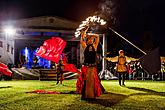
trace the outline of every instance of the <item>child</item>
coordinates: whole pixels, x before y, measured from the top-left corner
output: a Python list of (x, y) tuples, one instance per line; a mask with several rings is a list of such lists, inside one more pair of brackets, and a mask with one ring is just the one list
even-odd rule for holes
[(59, 83), (59, 79), (60, 77), (60, 84), (62, 84), (63, 78), (63, 73), (64, 65), (62, 60), (59, 60), (59, 64), (57, 66), (57, 83), (55, 84), (58, 84)]

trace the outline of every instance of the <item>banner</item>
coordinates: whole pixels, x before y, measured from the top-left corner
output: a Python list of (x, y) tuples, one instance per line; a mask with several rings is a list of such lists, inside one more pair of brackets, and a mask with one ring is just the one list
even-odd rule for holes
[(142, 67), (150, 73), (148, 74), (154, 74), (158, 72), (161, 68), (161, 64), (159, 52), (159, 48), (157, 48), (153, 50), (146, 55), (143, 56), (140, 60)]
[(59, 59), (60, 61), (60, 56), (66, 45), (66, 42), (62, 39), (58, 37), (52, 37), (52, 38), (45, 41), (44, 42), (42, 46), (41, 45), (39, 49), (36, 53), (36, 55), (48, 60), (52, 61), (56, 63), (58, 63)]

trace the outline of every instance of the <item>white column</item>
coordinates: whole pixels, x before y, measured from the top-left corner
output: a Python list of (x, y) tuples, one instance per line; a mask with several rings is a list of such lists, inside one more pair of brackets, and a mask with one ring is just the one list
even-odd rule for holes
[(83, 64), (84, 56), (83, 51), (84, 51), (80, 43), (80, 64)]
[(104, 71), (106, 68), (106, 62), (104, 58), (106, 57), (106, 54), (105, 54), (107, 51), (107, 42), (105, 34), (103, 34), (102, 38), (103, 36), (103, 40), (102, 51), (103, 52), (102, 55), (104, 57), (102, 61), (102, 70)]

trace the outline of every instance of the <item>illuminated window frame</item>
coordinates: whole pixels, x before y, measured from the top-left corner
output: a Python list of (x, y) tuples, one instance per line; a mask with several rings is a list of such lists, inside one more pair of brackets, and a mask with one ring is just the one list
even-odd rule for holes
[(7, 45), (7, 52), (9, 52), (9, 49), (10, 45), (8, 43)]
[(0, 41), (0, 47), (3, 47), (3, 43), (4, 42)]
[(14, 52), (14, 48), (12, 46), (11, 48), (11, 54), (15, 53)]

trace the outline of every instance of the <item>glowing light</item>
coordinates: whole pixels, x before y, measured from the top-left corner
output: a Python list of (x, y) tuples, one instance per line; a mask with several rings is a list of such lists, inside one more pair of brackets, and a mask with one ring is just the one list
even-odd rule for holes
[(29, 48), (25, 47), (25, 56), (27, 59), (28, 55), (28, 49)]
[(107, 23), (105, 21), (101, 19), (100, 21), (100, 25), (105, 25)]
[(75, 35), (75, 37), (79, 37), (81, 34), (82, 29), (88, 29), (86, 28), (90, 27), (90, 25), (95, 25), (95, 23), (102, 25), (105, 25), (106, 23), (106, 21), (105, 21), (99, 17), (97, 16), (88, 16), (90, 17), (86, 18), (86, 21), (82, 21), (82, 22), (76, 30)]
[(13, 27), (6, 27), (4, 30), (4, 32), (8, 35), (13, 35), (17, 32), (16, 31)]

